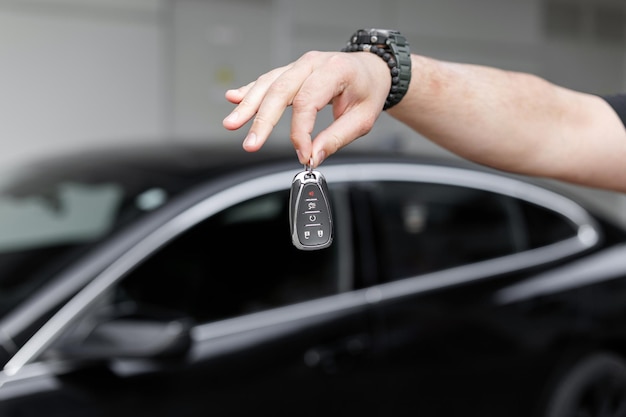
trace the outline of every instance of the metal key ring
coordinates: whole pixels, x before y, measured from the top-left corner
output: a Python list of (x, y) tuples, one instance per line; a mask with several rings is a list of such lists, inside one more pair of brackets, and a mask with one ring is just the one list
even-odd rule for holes
[(313, 170), (312, 163), (313, 165), (313, 160), (314, 159), (310, 158), (309, 164), (305, 164), (304, 167), (305, 170), (308, 171), (306, 175), (306, 177), (315, 177), (315, 173), (314, 175)]

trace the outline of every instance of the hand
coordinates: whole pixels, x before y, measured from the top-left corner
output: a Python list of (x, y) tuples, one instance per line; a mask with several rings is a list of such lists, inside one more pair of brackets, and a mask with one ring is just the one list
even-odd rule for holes
[[(252, 124), (243, 144), (245, 151), (254, 152), (261, 148), (288, 106), (292, 106), (292, 114), (290, 138), (295, 148), (300, 162), (307, 165), (312, 158), (314, 168), (330, 155), (370, 131), (381, 112), (391, 84), (389, 70), (384, 62), (376, 55), (366, 52), (313, 52), (306, 53), (294, 62), (261, 75), (257, 80), (239, 89), (226, 91), (225, 98), (238, 106), (223, 121), (224, 128), (231, 130), (237, 130), (254, 117)], [(334, 121), (313, 139), (312, 134), (318, 112), (328, 104), (332, 104)]]

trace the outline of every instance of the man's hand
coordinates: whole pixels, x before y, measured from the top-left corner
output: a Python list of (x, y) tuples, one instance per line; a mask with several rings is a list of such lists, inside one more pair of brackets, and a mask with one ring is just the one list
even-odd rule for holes
[[(245, 151), (254, 152), (261, 148), (280, 119), (288, 106), (292, 106), (291, 132), (290, 137), (301, 163), (308, 164), (313, 158), (313, 167), (317, 166), (328, 156), (370, 131), (381, 112), (391, 84), (388, 67), (379, 57), (367, 52), (348, 53), (338, 52), (320, 52), (314, 51), (305, 54), (295, 62), (263, 74), (255, 81), (241, 88), (226, 91), (226, 100), (238, 105), (223, 121), (224, 127), (230, 130), (237, 130), (254, 117), (252, 124), (243, 144)], [(334, 120), (332, 124), (321, 131), (315, 139), (311, 137), (318, 112), (328, 104), (332, 104)]]

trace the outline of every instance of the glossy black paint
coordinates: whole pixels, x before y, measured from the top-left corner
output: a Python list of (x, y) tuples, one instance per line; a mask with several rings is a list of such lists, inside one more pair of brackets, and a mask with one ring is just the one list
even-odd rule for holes
[[(598, 240), (579, 239), (584, 233), (563, 219), (563, 229), (527, 216), (535, 188), (520, 189), (519, 195), (503, 195), (498, 180), (509, 176), (466, 164), (415, 159), (408, 156), (340, 153), (323, 164), (332, 198), (336, 237), (331, 248), (311, 252), (294, 249), (289, 234), (287, 197), (291, 178), (300, 168), (291, 152), (247, 154), (240, 150), (177, 147), (85, 155), (54, 161), (54, 170), (42, 162), (25, 187), (10, 189), (10, 195), (39, 195), (59, 178), (78, 178), (86, 184), (124, 183), (127, 190), (118, 222), (100, 238), (68, 248), (58, 246), (19, 254), (27, 263), (14, 262), (0, 272), (0, 281), (9, 283), (39, 270), (31, 291), (23, 291), (0, 319), (3, 370), (0, 376), (0, 416), (239, 416), (260, 414), (282, 416), (514, 416), (567, 417), (571, 415), (620, 416), (626, 396), (621, 389), (626, 373), (621, 367), (626, 351), (626, 233), (617, 225), (581, 205), (567, 215), (589, 220)], [(438, 258), (413, 264), (411, 241), (418, 256), (435, 247), (417, 249), (427, 220), (450, 226), (454, 212), (441, 211), (458, 204), (476, 211), (456, 222), (467, 222), (471, 257), (446, 256), (467, 247), (451, 239), (428, 253)], [(425, 195), (397, 192), (397, 208), (387, 194), (400, 184), (423, 181), (391, 172), (396, 165), (448, 169), (454, 188), (442, 177)], [(472, 201), (491, 201), (489, 208), (511, 215), (506, 235), (496, 222), (492, 230), (477, 220), (483, 206), (472, 206)], [(157, 187), (167, 192), (168, 199), (154, 211), (137, 210), (136, 197)], [(462, 183), (475, 172), (490, 176), (478, 195), (453, 181), (460, 166)], [(394, 245), (407, 250), (406, 258), (388, 250)], [(616, 389), (602, 391), (606, 377)], [(571, 241), (574, 250), (563, 250), (562, 241)], [(55, 262), (49, 268), (41, 251)], [(379, 164), (380, 172), (363, 164)]]

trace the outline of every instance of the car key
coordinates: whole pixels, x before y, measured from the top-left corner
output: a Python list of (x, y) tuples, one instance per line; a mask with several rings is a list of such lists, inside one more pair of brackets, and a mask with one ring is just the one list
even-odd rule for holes
[(289, 212), (292, 241), (295, 247), (302, 250), (313, 250), (325, 248), (331, 245), (333, 238), (333, 228), (331, 207), (325, 178), (320, 172), (312, 169), (312, 164), (305, 165), (305, 170), (295, 175), (291, 187)]

